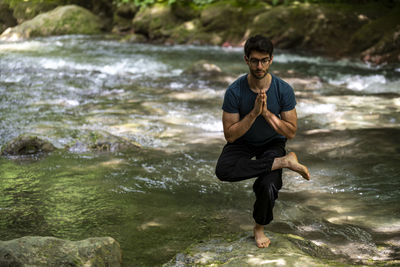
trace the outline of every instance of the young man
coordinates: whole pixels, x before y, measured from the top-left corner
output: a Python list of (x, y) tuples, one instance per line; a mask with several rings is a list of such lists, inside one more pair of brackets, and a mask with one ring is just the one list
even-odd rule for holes
[(224, 98), (222, 119), (225, 138), (227, 142), (218, 160), (215, 173), (220, 180), (232, 182), (258, 177), (255, 181), (253, 187), (256, 198), (254, 205), (253, 217), (255, 221), (254, 235), (257, 246), (261, 248), (268, 247), (271, 241), (264, 235), (264, 226), (270, 223), (273, 218), (273, 207), (279, 191), (282, 186), (282, 168), (287, 168), (300, 174), (303, 178), (310, 180), (310, 175), (307, 167), (299, 163), (295, 154), (291, 152), (286, 155), (285, 146), (286, 140), (294, 138), (297, 130), (297, 115), (295, 107), (296, 103), (294, 92), (292, 87), (284, 81), (268, 72), (273, 60), (273, 45), (269, 39), (260, 35), (248, 39), (244, 48), (245, 55), (244, 59), (249, 68), (249, 73), (240, 77), (228, 87)]

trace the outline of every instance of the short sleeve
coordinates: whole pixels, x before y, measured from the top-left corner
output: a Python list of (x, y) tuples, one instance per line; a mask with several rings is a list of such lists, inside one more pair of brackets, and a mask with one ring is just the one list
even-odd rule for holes
[(284, 89), (285, 90), (281, 90), (282, 94), (283, 94), (281, 97), (281, 111), (289, 111), (295, 108), (296, 104), (296, 100), (293, 88), (290, 85), (286, 83), (285, 82)]
[(225, 112), (232, 113), (239, 113), (239, 100), (238, 96), (234, 94), (234, 90), (231, 89), (233, 88), (228, 88), (225, 93), (224, 99), (223, 103), (222, 108)]

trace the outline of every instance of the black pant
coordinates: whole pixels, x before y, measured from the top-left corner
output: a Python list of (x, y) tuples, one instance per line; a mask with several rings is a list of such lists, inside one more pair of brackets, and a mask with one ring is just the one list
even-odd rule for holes
[[(278, 197), (278, 192), (282, 186), (282, 169), (271, 171), (272, 165), (275, 158), (284, 156), (286, 153), (285, 149), (286, 139), (275, 139), (270, 142), (261, 146), (255, 146), (240, 142), (230, 143), (226, 144), (218, 160), (216, 168), (216, 176), (222, 181), (236, 182), (251, 178), (258, 177), (253, 185), (253, 191), (255, 192), (256, 200), (254, 204), (253, 217), (256, 223), (262, 225), (269, 224), (273, 218), (273, 209), (275, 201)], [(256, 157), (255, 160), (251, 158)]]

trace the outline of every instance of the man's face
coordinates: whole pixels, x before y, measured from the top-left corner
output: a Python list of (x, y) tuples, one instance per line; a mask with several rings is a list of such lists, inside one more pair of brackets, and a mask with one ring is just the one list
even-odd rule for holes
[(272, 62), (273, 56), (271, 56), (267, 53), (264, 53), (256, 51), (252, 51), (247, 59), (246, 55), (245, 58), (244, 56), (246, 62), (249, 67), (249, 70), (252, 76), (253, 76), (257, 79), (263, 79), (268, 73), (269, 68)]

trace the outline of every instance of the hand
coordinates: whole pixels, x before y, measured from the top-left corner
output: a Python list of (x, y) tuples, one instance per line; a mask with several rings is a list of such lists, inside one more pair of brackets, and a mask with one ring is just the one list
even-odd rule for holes
[(259, 92), (257, 96), (255, 102), (253, 110), (254, 115), (257, 116), (258, 116), (263, 113), (266, 107), (266, 96), (265, 92)]
[(264, 103), (262, 113), (263, 115), (267, 115), (267, 114), (269, 111), (267, 105), (267, 96), (265, 92), (263, 92), (264, 98)]

